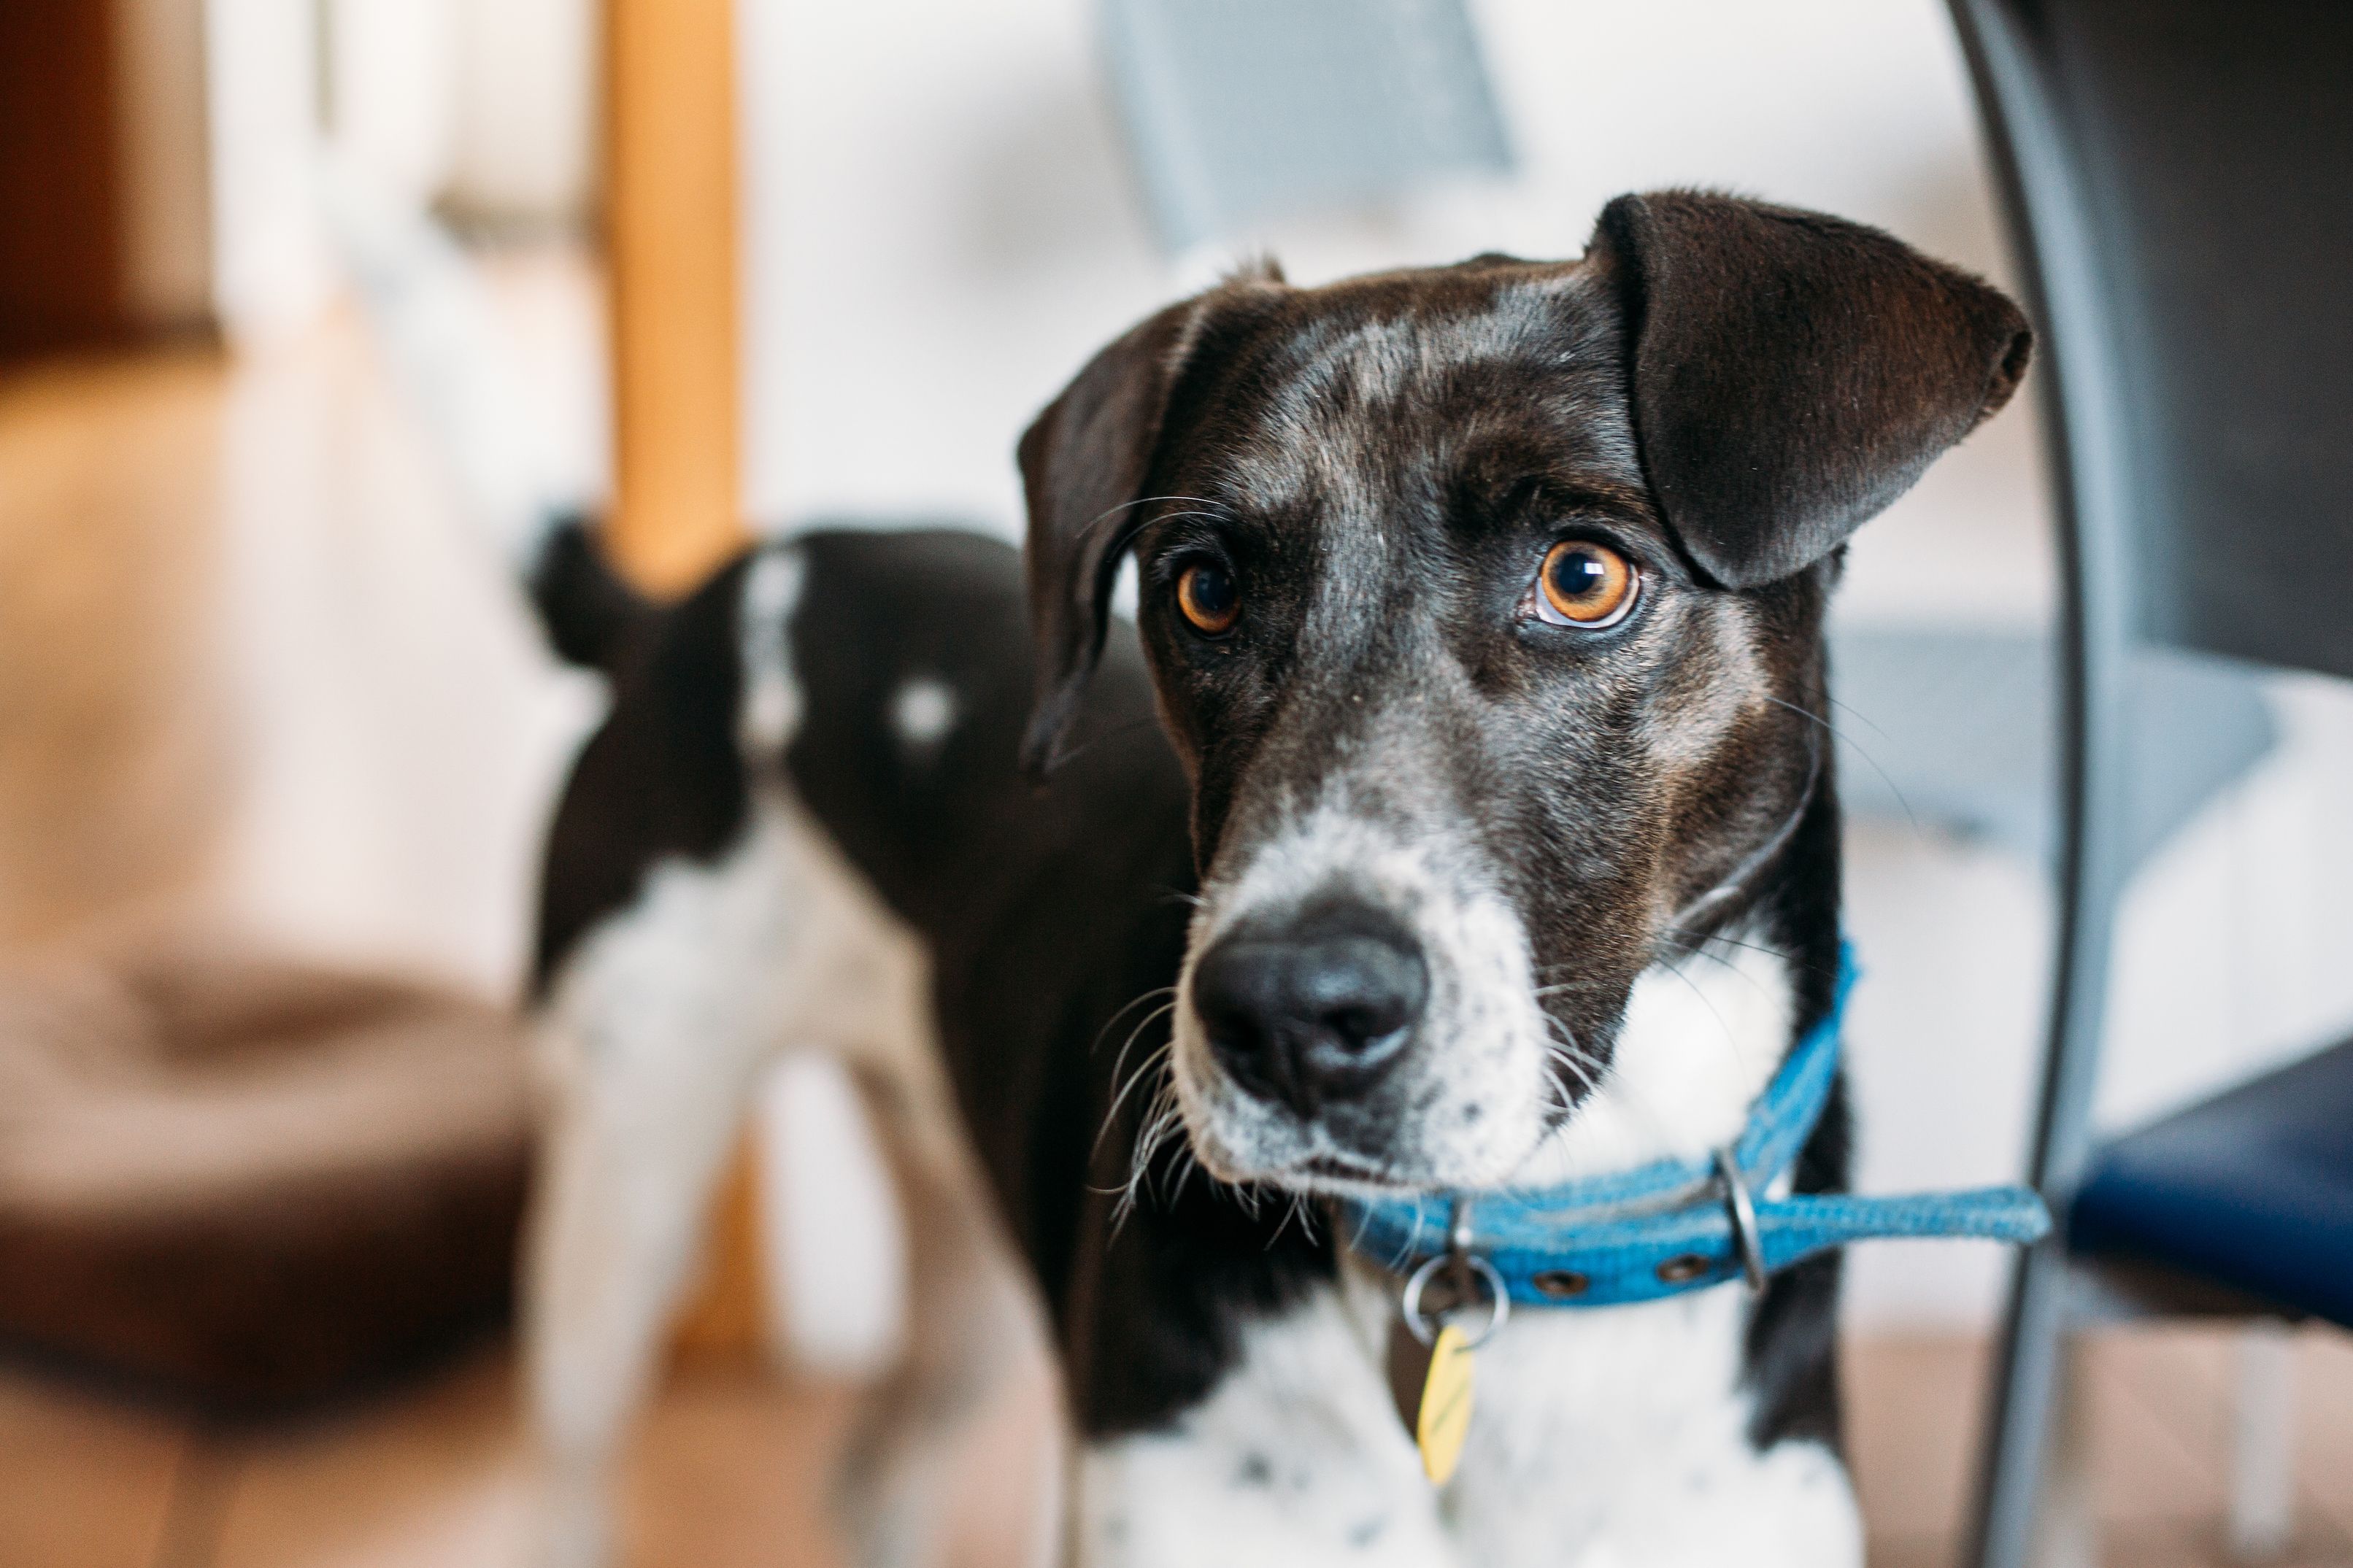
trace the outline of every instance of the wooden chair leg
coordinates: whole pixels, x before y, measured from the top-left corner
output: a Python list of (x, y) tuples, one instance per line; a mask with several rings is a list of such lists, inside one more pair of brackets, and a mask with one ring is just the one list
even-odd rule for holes
[(616, 494), (606, 542), (632, 581), (659, 596), (686, 592), (745, 541), (741, 501), (740, 289), (733, 0), (605, 0), (607, 98), (605, 238), (609, 279)]
[[(639, 588), (662, 598), (686, 592), (747, 541), (741, 510), (737, 177), (733, 0), (605, 0), (605, 243), (608, 276), (615, 496), (603, 537), (619, 567)], [(712, 1233), (711, 1264), (682, 1316), (680, 1349), (704, 1356), (747, 1358), (762, 1350), (767, 1307), (760, 1296), (754, 1150), (747, 1137), (723, 1184)]]

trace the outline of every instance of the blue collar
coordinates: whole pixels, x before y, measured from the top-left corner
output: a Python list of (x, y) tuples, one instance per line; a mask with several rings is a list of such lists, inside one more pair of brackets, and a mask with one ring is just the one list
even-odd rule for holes
[(1789, 1169), (1823, 1111), (1838, 1073), (1841, 1018), (1857, 973), (1851, 949), (1843, 943), (1831, 1010), (1798, 1042), (1753, 1110), (1737, 1142), (1703, 1160), (1669, 1159), (1542, 1189), (1344, 1200), (1341, 1228), (1360, 1256), (1401, 1275), (1455, 1247), (1493, 1268), (1515, 1304), (1595, 1307), (1653, 1300), (1746, 1277), (1752, 1287), (1808, 1257), (1862, 1240), (1887, 1237), (1973, 1237), (2031, 1243), (2049, 1230), (2048, 1214), (2034, 1192), (2020, 1185), (1879, 1197), (1831, 1193), (1765, 1196)]

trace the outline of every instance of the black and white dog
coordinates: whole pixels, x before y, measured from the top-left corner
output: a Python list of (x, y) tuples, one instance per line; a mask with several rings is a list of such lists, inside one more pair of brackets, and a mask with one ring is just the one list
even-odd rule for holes
[[(1840, 1456), (1832, 1256), (1781, 1272), (1760, 1295), (1721, 1287), (1635, 1306), (1521, 1311), (1482, 1352), (1481, 1403), (1453, 1480), (1427, 1481), (1383, 1372), (1399, 1282), (1335, 1238), (1327, 1205), (1353, 1194), (1525, 1188), (1725, 1145), (1795, 1040), (1829, 1010), (1840, 942), (1840, 821), (1825, 733), (1824, 615), (1845, 538), (2012, 395), (2030, 353), (2022, 315), (1995, 289), (1855, 224), (1716, 195), (1671, 192), (1612, 202), (1581, 260), (1542, 264), (1498, 256), (1303, 289), (1261, 268), (1159, 312), (1101, 352), (1023, 437), (1028, 558), (967, 533), (817, 533), (753, 551), (675, 608), (652, 609), (621, 589), (576, 529), (550, 538), (535, 586), (560, 648), (610, 673), (611, 715), (578, 760), (547, 850), (536, 990), (560, 1089), (528, 1263), (533, 1401), (551, 1467), (550, 1559), (574, 1568), (604, 1555), (602, 1484), (755, 1076), (780, 1051), (832, 1052), (869, 1092), (915, 1222), (910, 1351), (854, 1453), (848, 1520), (865, 1563), (929, 1555), (954, 1420), (1040, 1300), (1059, 1348), (1078, 1446), (1062, 1551), (1086, 1564), (1855, 1564), (1860, 1524)], [(1835, 1095), (1792, 1173), (1800, 1193), (1844, 1185), (1848, 1128)], [(1139, 636), (1113, 626), (1108, 601), (1124, 558), (1140, 569)]]

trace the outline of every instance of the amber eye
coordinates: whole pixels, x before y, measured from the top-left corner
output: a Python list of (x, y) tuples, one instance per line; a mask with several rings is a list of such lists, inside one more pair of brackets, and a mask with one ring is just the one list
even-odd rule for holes
[(1640, 585), (1640, 574), (1633, 564), (1613, 549), (1589, 541), (1569, 540), (1554, 544), (1546, 556), (1539, 572), (1535, 607), (1539, 618), (1548, 623), (1597, 629), (1617, 624), (1632, 609)]
[(1192, 626), (1204, 635), (1217, 637), (1230, 629), (1239, 618), (1240, 601), (1238, 588), (1230, 574), (1219, 564), (1204, 561), (1188, 565), (1178, 579), (1176, 595), (1180, 610)]

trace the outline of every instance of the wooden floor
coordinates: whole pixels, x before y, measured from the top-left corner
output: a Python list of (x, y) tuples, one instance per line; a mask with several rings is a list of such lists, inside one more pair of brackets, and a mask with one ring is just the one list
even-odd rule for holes
[[(2231, 1562), (2221, 1542), (2231, 1431), (2232, 1337), (2229, 1328), (2198, 1326), (2113, 1330), (2096, 1340), (2092, 1355), (2093, 1479), (2105, 1562), (2124, 1568), (2184, 1568)], [(1934, 1568), (1955, 1559), (1985, 1383), (1986, 1346), (1977, 1339), (1871, 1339), (1847, 1347), (1850, 1449), (1877, 1568)], [(2353, 1563), (2353, 1339), (2330, 1331), (2306, 1331), (2297, 1341), (2298, 1531), (2293, 1552), (2277, 1562), (2301, 1568)]]
[[(0, 1374), (0, 1563), (16, 1568), (512, 1568), (525, 1562), (528, 1484), (507, 1357), (489, 1351), (422, 1387), (343, 1415), (284, 1429), (219, 1435), (19, 1373)], [(817, 1568), (840, 1561), (820, 1521), (823, 1481), (855, 1402), (847, 1389), (787, 1390), (758, 1373), (706, 1369), (676, 1376), (639, 1436), (623, 1490), (631, 1568)], [(2200, 1328), (2120, 1331), (2101, 1341), (2094, 1359), (2094, 1480), (2106, 1563), (2137, 1568), (2192, 1568), (2228, 1562), (2219, 1539), (2228, 1426), (2228, 1333)], [(1926, 1338), (1865, 1341), (1848, 1350), (1852, 1459), (1870, 1529), (1873, 1568), (1929, 1568), (1952, 1562), (1985, 1360), (1980, 1341)], [(2299, 1342), (2298, 1541), (2277, 1568), (2353, 1565), (2353, 1340), (2311, 1331)], [(1032, 1459), (1046, 1426), (1041, 1395), (1014, 1389), (976, 1430), (956, 1500), (955, 1568), (1012, 1568), (1022, 1561)]]

